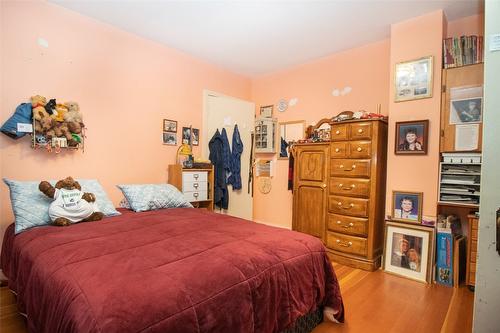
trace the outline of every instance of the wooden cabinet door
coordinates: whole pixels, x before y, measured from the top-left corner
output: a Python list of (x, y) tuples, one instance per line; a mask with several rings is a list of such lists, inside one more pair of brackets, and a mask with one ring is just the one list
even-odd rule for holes
[[(462, 67), (447, 69), (443, 70), (442, 80), (443, 84), (442, 94), (441, 117), (441, 129), (440, 152), (456, 152), (455, 144), (456, 124), (450, 124), (450, 104), (452, 99), (450, 92), (452, 88), (466, 88), (483, 87), (483, 64), (476, 64)], [(480, 152), (482, 148), (482, 123), (479, 123), (479, 129), (478, 148), (475, 150), (471, 150), (471, 152)], [(481, 105), (481, 112), (483, 112), (483, 105)]]
[(318, 144), (316, 145), (298, 146), (296, 152), (294, 186), (294, 190), (293, 221), (292, 226), (293, 230), (303, 232), (314, 236), (324, 240), (325, 229), (327, 194), (327, 183), (329, 160), (329, 144)]

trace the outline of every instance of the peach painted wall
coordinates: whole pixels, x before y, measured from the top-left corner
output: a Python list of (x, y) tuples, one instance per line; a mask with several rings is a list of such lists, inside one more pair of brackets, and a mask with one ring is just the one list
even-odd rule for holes
[(479, 15), (474, 15), (451, 21), (448, 22), (447, 28), (447, 32), (446, 37), (458, 37), (464, 35), (479, 35), (484, 36), (484, 14), (477, 14)]
[[(388, 147), (386, 205), (386, 214), (391, 215), (392, 190), (423, 192), (423, 215), (436, 217), (439, 155), (440, 121), (442, 50), (442, 39), (445, 34), (445, 19), (442, 10), (395, 24), (391, 25), (391, 50), (390, 57), (391, 71), (390, 78), (394, 77), (394, 69), (396, 63), (432, 55), (434, 58), (432, 98), (394, 103), (394, 85), (390, 84), (389, 95), (389, 124)], [(424, 156), (407, 156), (394, 154), (395, 128), (395, 123), (399, 121), (420, 120), (429, 119), (428, 154)]]
[[(387, 115), (388, 103), (390, 40), (384, 40), (357, 48), (338, 53), (319, 60), (284, 71), (252, 80), (252, 101), (256, 102), (256, 107), (264, 105), (276, 104), (279, 99), (283, 98), (287, 100), (298, 97), (298, 103), (294, 106), (289, 106), (286, 112), (280, 113), (274, 109), (274, 115), (280, 121), (305, 120), (308, 126), (323, 118), (329, 118), (345, 110), (358, 110), (363, 109), (375, 113), (377, 104), (381, 104), (383, 113)], [(272, 191), (268, 194), (261, 194), (255, 185), (254, 198), (254, 219), (270, 224), (290, 228), (292, 219), (292, 194), (287, 190), (288, 160), (277, 160), (275, 176), (272, 180)], [(336, 97), (332, 96), (332, 90), (336, 88), (341, 90), (348, 85), (352, 90), (348, 95)]]
[[(31, 95), (38, 94), (64, 101), (73, 100), (79, 102), (88, 129), (85, 152), (70, 152), (57, 155), (31, 149), (28, 137), (15, 141), (0, 133), (0, 177), (23, 180), (54, 179), (70, 175), (83, 178), (98, 178), (116, 205), (122, 197), (114, 185), (121, 183), (165, 182), (167, 165), (175, 162), (176, 147), (162, 145), (162, 118), (177, 119), (179, 127), (190, 125), (200, 128), (202, 121), (203, 89), (208, 89), (243, 99), (250, 99), (250, 79), (226, 71), (175, 50), (116, 29), (108, 25), (45, 2), (1, 2), (0, 6), (2, 14), (0, 40), (2, 44), (0, 122), (4, 122), (13, 112), (18, 104), (28, 100)], [(0, 237), (6, 225), (13, 222), (7, 188), (3, 182), (0, 186), (1, 203), (0, 224)], [(40, 47), (37, 43), (38, 36), (48, 40), (49, 48)]]

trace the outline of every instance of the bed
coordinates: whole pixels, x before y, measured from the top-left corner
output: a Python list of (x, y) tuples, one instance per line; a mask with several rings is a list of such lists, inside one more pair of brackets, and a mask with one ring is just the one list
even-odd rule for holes
[(322, 320), (324, 307), (334, 314), (336, 320), (343, 321), (344, 311), (338, 283), (322, 243), (317, 239), (308, 235), (279, 228), (275, 228), (229, 216), (191, 208), (175, 208), (137, 213), (121, 209), (122, 215), (108, 218), (98, 222), (80, 223), (65, 227), (49, 226), (34, 228), (14, 236), (13, 224), (5, 232), (1, 256), (1, 268), (9, 280), (9, 287), (17, 296), (19, 311), (27, 316), (28, 331), (33, 332), (232, 332), (288, 332), (309, 331)]

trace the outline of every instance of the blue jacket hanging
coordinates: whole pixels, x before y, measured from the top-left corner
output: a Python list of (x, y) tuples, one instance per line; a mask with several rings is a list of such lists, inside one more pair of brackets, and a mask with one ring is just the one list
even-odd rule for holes
[(232, 140), (231, 166), (231, 174), (228, 180), (228, 184), (232, 185), (233, 190), (239, 190), (242, 188), (241, 175), (241, 157), (243, 150), (243, 143), (241, 139), (237, 124), (236, 126), (235, 124)]
[(227, 185), (227, 183), (231, 173), (231, 148), (229, 144), (227, 133), (225, 128), (223, 128), (220, 136), (223, 144), (222, 149), (223, 162), (225, 173), (225, 179)]
[(15, 112), (2, 126), (0, 130), (1, 132), (14, 139), (17, 139), (27, 134), (28, 133), (22, 132), (17, 132), (17, 123), (23, 123), (32, 124), (32, 107), (31, 103), (22, 103), (16, 108)]
[(214, 167), (214, 204), (219, 207), (223, 209), (228, 209), (228, 203), (229, 199), (224, 167), (223, 152), (223, 141), (220, 133), (218, 129), (212, 138), (209, 143), (209, 158)]

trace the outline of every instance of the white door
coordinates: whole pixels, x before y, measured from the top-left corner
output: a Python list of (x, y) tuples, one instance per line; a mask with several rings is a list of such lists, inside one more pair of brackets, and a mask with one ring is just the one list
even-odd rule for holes
[[(232, 147), (232, 140), (234, 129), (234, 125), (237, 123), (243, 145), (243, 151), (241, 157), (241, 173), (242, 189), (233, 191), (232, 186), (228, 184), (229, 200), (229, 206), (227, 210), (223, 210), (222, 213), (243, 218), (249, 220), (253, 220), (253, 199), (248, 190), (249, 166), (250, 161), (251, 139), (251, 133), (253, 128), (255, 109), (254, 103), (227, 96), (209, 91), (204, 91), (203, 137), (202, 156), (207, 159), (209, 155), (208, 143), (218, 128), (220, 132), (225, 127), (228, 137), (229, 143)], [(216, 206), (215, 211), (219, 211)]]

